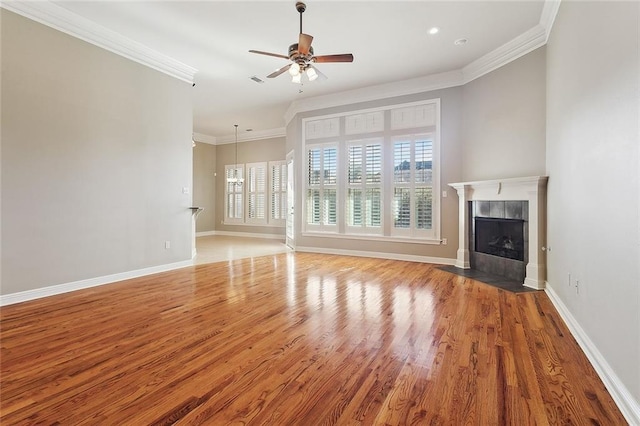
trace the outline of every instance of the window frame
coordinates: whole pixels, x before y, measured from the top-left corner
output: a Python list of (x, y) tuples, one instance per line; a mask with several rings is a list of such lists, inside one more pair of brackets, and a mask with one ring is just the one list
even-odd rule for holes
[[(304, 183), (301, 191), (302, 199), (301, 236), (338, 238), (423, 244), (441, 244), (441, 203), (440, 176), (441, 172), (440, 155), (440, 98), (401, 104), (397, 104), (362, 110), (356, 110), (321, 116), (302, 118), (301, 164), (304, 169)], [(372, 140), (370, 139), (382, 138), (382, 177), (381, 208), (382, 212), (380, 232), (349, 225), (347, 218), (349, 178), (349, 147), (356, 141)], [(393, 182), (394, 170), (394, 159), (393, 146), (396, 139), (408, 135), (415, 137), (428, 137), (432, 141), (431, 150), (431, 183), (415, 182), (416, 170), (411, 171), (412, 177), (411, 182), (407, 183), (411, 196), (410, 220), (411, 224), (408, 231), (399, 230), (394, 227), (394, 214), (393, 210), (394, 188), (399, 186)], [(337, 226), (326, 227), (308, 222), (309, 169), (308, 164), (308, 153), (310, 148), (332, 144), (337, 146), (338, 169), (337, 184)], [(431, 188), (431, 205), (426, 219), (418, 220), (419, 212), (416, 208), (416, 192), (427, 187)], [(377, 126), (368, 126), (355, 120), (374, 116)], [(419, 222), (427, 220), (430, 213), (431, 228), (417, 228)], [(415, 140), (411, 145), (411, 156), (415, 158)], [(413, 163), (411, 169), (416, 167)]]

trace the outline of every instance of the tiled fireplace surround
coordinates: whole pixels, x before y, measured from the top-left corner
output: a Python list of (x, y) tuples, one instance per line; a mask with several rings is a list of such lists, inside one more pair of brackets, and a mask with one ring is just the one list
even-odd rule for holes
[[(451, 183), (450, 186), (456, 189), (459, 199), (459, 236), (456, 266), (465, 269), (469, 269), (475, 266), (482, 270), (522, 281), (524, 286), (543, 290), (546, 277), (546, 258), (545, 254), (546, 234), (546, 176), (529, 177), (469, 182)], [(523, 271), (520, 262), (480, 253), (475, 253), (473, 249), (474, 233), (474, 220), (475, 216), (524, 220), (525, 258)]]

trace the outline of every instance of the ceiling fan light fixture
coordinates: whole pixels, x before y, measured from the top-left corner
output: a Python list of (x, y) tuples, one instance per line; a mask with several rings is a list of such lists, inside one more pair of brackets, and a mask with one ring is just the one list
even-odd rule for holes
[(306, 73), (309, 80), (309, 81), (313, 81), (317, 79), (318, 77), (318, 75), (313, 67), (309, 67), (308, 69), (307, 67)]
[(300, 68), (299, 64), (294, 62), (295, 63), (292, 63), (289, 69), (289, 73), (291, 76), (295, 76), (300, 74)]
[(296, 3), (296, 9), (299, 13), (300, 17), (300, 29), (298, 37), (298, 42), (290, 45), (288, 49), (288, 55), (279, 54), (256, 50), (248, 50), (252, 53), (285, 59), (289, 60), (290, 63), (276, 70), (267, 76), (267, 78), (275, 78), (288, 71), (292, 78), (292, 83), (298, 84), (302, 83), (301, 75), (306, 72), (308, 81), (313, 81), (317, 79), (326, 80), (326, 76), (318, 70), (310, 68), (312, 63), (349, 62), (354, 62), (353, 54), (336, 54), (315, 56), (314, 50), (311, 45), (314, 37), (303, 32), (302, 21), (303, 12), (306, 10), (306, 6), (301, 0)]

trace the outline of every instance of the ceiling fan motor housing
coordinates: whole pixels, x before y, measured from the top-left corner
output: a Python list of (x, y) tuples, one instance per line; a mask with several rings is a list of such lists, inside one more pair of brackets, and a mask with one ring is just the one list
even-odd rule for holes
[(300, 59), (310, 60), (313, 56), (314, 54), (313, 47), (310, 46), (308, 55), (303, 55), (299, 53), (298, 48), (298, 43), (293, 43), (295, 44), (290, 45), (288, 51), (289, 60), (296, 61)]

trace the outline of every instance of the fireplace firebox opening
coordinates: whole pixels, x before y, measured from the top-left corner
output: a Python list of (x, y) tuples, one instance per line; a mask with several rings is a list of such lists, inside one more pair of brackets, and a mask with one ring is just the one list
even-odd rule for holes
[(475, 251), (491, 255), (515, 260), (524, 261), (524, 220), (514, 219), (475, 217)]

